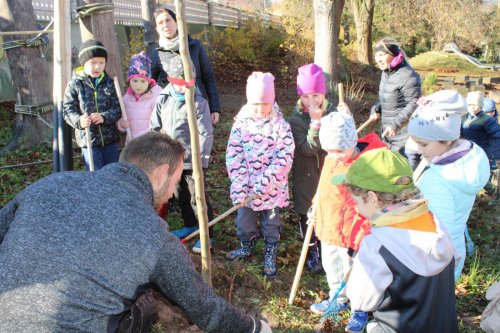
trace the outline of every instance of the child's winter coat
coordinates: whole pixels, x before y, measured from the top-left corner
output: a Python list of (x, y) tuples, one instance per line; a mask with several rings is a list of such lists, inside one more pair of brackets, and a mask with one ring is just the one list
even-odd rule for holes
[(227, 147), (226, 164), (229, 176), (231, 180), (230, 195), (234, 204), (243, 202), (248, 197), (256, 195), (258, 196), (246, 206), (256, 211), (273, 209), (277, 207), (284, 207), (288, 205), (289, 192), (288, 183), (288, 173), (292, 167), (293, 155), (295, 146), (289, 124), (285, 121), (278, 106), (274, 104), (272, 114), (264, 119), (254, 119), (253, 114), (245, 111), (245, 106), (236, 118), (232, 128)]
[[(190, 138), (190, 134), (187, 116), (187, 108), (184, 98), (184, 94), (179, 94), (175, 89), (172, 84), (168, 84), (161, 92), (154, 111), (151, 117), (151, 130), (158, 131), (167, 134), (181, 143), (186, 150), (184, 161), (184, 170), (192, 170), (192, 156)], [(202, 167), (207, 169), (213, 142), (213, 130), (210, 112), (207, 100), (203, 98), (200, 92), (196, 89), (195, 96), (195, 107), (197, 115), (197, 121), (201, 152)]]
[[(158, 97), (162, 90), (158, 85), (155, 85), (148, 91), (139, 97), (129, 87), (123, 97), (123, 100), (130, 126), (132, 138), (135, 138), (149, 131), (150, 129), (151, 116), (155, 107)], [(120, 126), (120, 122), (118, 120), (117, 125), (118, 129), (122, 132), (126, 132), (126, 129)], [(131, 138), (127, 137), (127, 143)]]
[(475, 143), (483, 149), (490, 160), (496, 160), (500, 159), (500, 126), (495, 119), (486, 114), (484, 111), (481, 111), (475, 115), (469, 113), (463, 116), (462, 119), (461, 135), (462, 137)]

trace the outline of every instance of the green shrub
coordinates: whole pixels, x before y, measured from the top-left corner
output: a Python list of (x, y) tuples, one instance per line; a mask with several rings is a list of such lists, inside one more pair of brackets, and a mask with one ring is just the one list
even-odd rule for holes
[(436, 73), (433, 72), (426, 76), (426, 77), (423, 84), (423, 94), (426, 95), (432, 94), (434, 92), (438, 90), (437, 85), (437, 83), (438, 77)]

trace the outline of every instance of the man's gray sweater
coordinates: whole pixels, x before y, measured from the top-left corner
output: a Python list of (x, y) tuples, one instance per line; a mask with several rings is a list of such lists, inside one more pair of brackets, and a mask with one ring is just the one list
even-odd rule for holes
[(115, 162), (96, 172), (70, 172), (54, 174), (38, 181), (20, 193), (0, 211), (0, 332), (106, 332), (109, 317), (127, 310), (126, 304), (130, 304), (138, 286), (151, 282), (155, 283), (168, 298), (182, 308), (196, 325), (208, 332), (259, 332), (260, 326), (258, 321), (240, 312), (218, 295), (202, 281), (185, 249), (178, 239), (168, 232), (166, 224), (153, 209), (153, 191), (147, 176), (134, 166)]

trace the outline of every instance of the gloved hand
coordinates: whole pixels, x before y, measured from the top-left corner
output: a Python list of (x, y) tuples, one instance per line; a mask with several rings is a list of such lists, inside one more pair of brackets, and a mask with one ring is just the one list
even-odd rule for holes
[(261, 320), (260, 319), (261, 327), (260, 333), (272, 333), (272, 331), (270, 327), (265, 321)]

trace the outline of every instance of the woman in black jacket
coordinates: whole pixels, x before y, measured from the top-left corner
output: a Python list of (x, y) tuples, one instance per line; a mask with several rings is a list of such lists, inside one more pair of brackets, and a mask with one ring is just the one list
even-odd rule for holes
[[(406, 156), (410, 155), (411, 160), (417, 151), (405, 151), (405, 145), (408, 139), (407, 126), (410, 117), (417, 106), (417, 101), (421, 96), (421, 81), (419, 76), (406, 60), (404, 53), (394, 38), (386, 37), (379, 41), (375, 47), (375, 59), (378, 66), (382, 71), (381, 79), (379, 89), (379, 98), (372, 108), (370, 118), (374, 120), (381, 119), (382, 127), (382, 138), (388, 145), (391, 150), (399, 152)], [(411, 164), (418, 163), (410, 160)]]
[[(156, 29), (159, 35), (159, 47), (152, 57), (152, 78), (156, 80), (161, 86), (167, 85), (167, 74), (173, 58), (180, 56), (179, 49), (179, 39), (177, 27), (176, 14), (166, 7), (159, 7), (154, 13), (154, 20)], [(204, 98), (208, 100), (213, 125), (219, 121), (220, 107), (216, 83), (211, 62), (201, 42), (188, 36), (188, 44), (190, 56), (196, 72), (196, 86), (201, 92)]]

